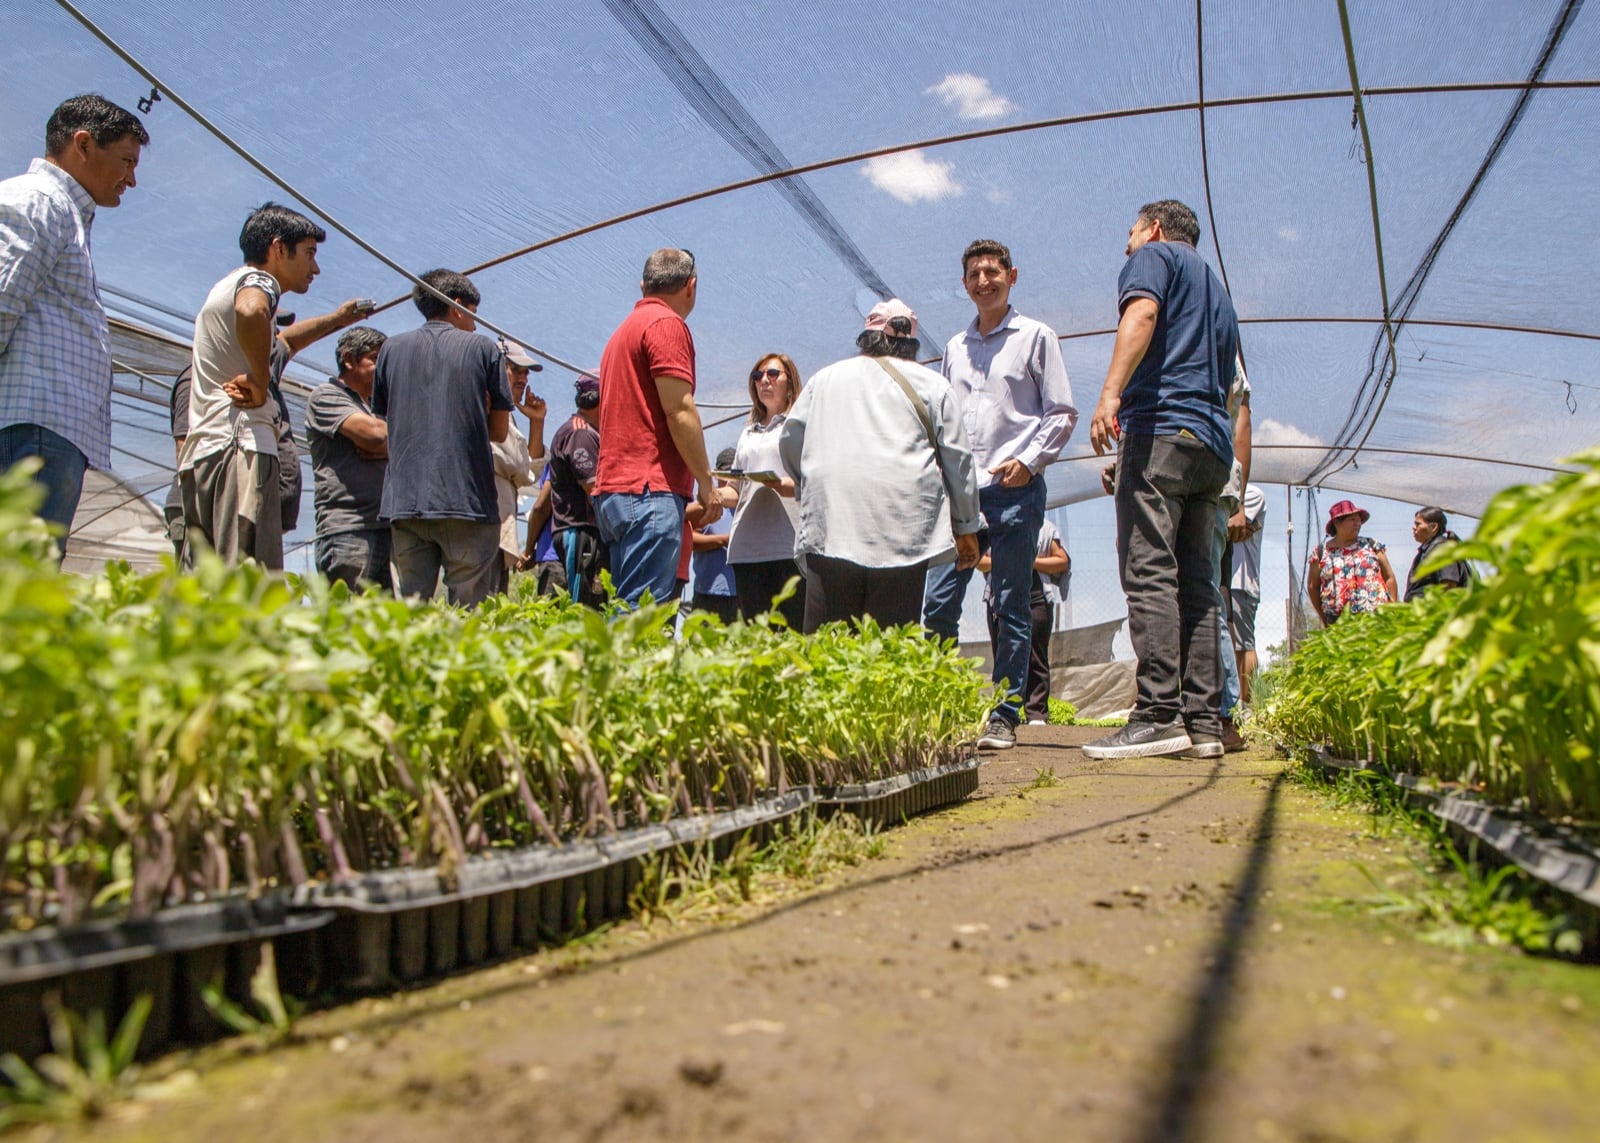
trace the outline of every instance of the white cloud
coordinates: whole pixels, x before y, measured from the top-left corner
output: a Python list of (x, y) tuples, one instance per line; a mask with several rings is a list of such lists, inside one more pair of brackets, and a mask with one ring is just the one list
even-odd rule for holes
[(961, 185), (953, 176), (953, 164), (929, 159), (920, 149), (874, 158), (865, 163), (862, 173), (873, 185), (906, 204), (914, 204), (920, 201), (936, 201), (963, 193)]
[(926, 89), (925, 94), (937, 95), (947, 107), (954, 107), (959, 117), (965, 120), (977, 120), (998, 118), (1014, 110), (1017, 105), (992, 91), (988, 79), (969, 73), (951, 73), (939, 83)]
[(1295, 242), (1299, 241), (1300, 235), (1297, 229), (1293, 227), (1286, 226), (1277, 230), (1277, 235), (1282, 239), (1289, 242)]
[(1264, 418), (1257, 422), (1253, 421), (1251, 437), (1254, 444), (1314, 448), (1326, 447), (1317, 438), (1294, 426), (1269, 418)]

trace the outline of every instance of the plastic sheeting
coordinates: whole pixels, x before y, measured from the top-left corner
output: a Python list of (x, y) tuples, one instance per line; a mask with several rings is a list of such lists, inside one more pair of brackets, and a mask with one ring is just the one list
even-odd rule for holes
[[(694, 329), (705, 406), (741, 404), (748, 366), (766, 351), (788, 351), (807, 373), (852, 352), (862, 313), (887, 289), (919, 310), (930, 357), (973, 316), (959, 281), (960, 249), (981, 235), (1010, 243), (1020, 272), (1015, 304), (1058, 329), (1085, 421), (1107, 368), (1124, 236), (1141, 202), (1176, 196), (1200, 213), (1203, 254), (1224, 269), (1242, 319), (1258, 429), (1254, 479), (1439, 504), (1472, 514), (1503, 484), (1536, 478), (1600, 434), (1600, 322), (1587, 290), (1594, 255), (1589, 220), (1600, 215), (1600, 5), (1571, 0), (1366, 0), (1349, 4), (1351, 35), (1371, 133), (1370, 156), (1360, 146), (1337, 4), (1252, 0), (917, 5), (867, 11), (856, 5), (595, 0), (555, 7), (502, 2), (473, 6), (285, 0), (241, 27), (236, 4), (82, 2), (84, 13), (291, 184), (374, 245), (413, 270), (468, 266), (667, 200), (866, 151), (1052, 119), (1112, 116), (906, 150), (730, 191), (565, 240), (478, 274), (484, 316), (555, 356), (590, 365), (635, 298), (644, 255), (666, 243), (694, 249), (702, 278)], [(237, 227), (253, 205), (288, 198), (166, 100), (144, 117), (154, 139), (122, 208), (100, 214), (94, 236), (98, 272), (122, 315), (178, 337), (212, 283), (238, 262)], [(130, 107), (149, 86), (52, 2), (10, 9), (0, 60), (0, 171), (20, 171), (39, 150), (44, 118), (64, 95), (95, 89)], [(305, 316), (351, 296), (396, 297), (407, 283), (335, 234), (310, 297), (286, 303)], [(149, 401), (118, 397), (118, 459), (169, 457)], [(1085, 424), (1047, 478), (1056, 505), (1098, 493)], [(1374, 171), (1391, 308), (1404, 314), (1390, 374), (1367, 176)], [(565, 373), (552, 367), (541, 380), (557, 417), (566, 409)], [(389, 333), (418, 324), (408, 303), (374, 320)], [(137, 488), (161, 483), (158, 463), (130, 464)], [(737, 432), (732, 423), (709, 430), (713, 451)], [(331, 346), (305, 354), (326, 365)]]

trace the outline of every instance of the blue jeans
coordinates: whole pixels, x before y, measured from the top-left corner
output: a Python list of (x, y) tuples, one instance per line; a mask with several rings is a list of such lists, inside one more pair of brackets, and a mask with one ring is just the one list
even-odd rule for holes
[(66, 539), (81, 496), (87, 462), (83, 453), (69, 441), (48, 429), (32, 424), (12, 424), (0, 430), (0, 470), (7, 470), (26, 457), (39, 457), (44, 463), (33, 479), (45, 489), (45, 499), (38, 513), (47, 523), (58, 525), (60, 529), (56, 542), (64, 558)]
[[(994, 711), (1016, 725), (1022, 718), (1022, 692), (1027, 680), (1032, 638), (1030, 595), (1039, 534), (1045, 512), (1046, 490), (1043, 476), (1036, 476), (1026, 485), (1014, 489), (995, 485), (980, 489), (980, 506), (988, 527), (988, 551), (991, 559), (990, 588), (997, 635), (993, 649), (993, 682), (1006, 681), (1006, 693)], [(941, 638), (957, 638), (962, 607), (973, 570), (957, 571), (953, 563), (930, 569), (926, 577), (923, 608), (924, 627)]]
[[(1240, 688), (1237, 664), (1225, 605), (1218, 610), (1219, 628), (1219, 648), (1222, 678), (1221, 716), (1226, 719), (1231, 716), (1240, 699)], [(1225, 601), (1229, 585), (1221, 580), (1221, 572), (1227, 541), (1227, 526), (1230, 514), (1226, 507), (1219, 507), (1213, 547), (1213, 564), (1217, 571), (1219, 586), (1219, 594)]]
[(657, 602), (677, 599), (677, 570), (681, 559), (686, 498), (671, 492), (647, 492), (639, 493), (605, 493), (595, 499), (599, 532), (609, 551), (611, 573), (617, 598), (629, 608), (637, 607), (647, 590)]

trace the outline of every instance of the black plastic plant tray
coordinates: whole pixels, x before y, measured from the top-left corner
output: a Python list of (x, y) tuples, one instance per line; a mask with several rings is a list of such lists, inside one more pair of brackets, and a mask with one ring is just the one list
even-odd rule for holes
[(94, 921), (68, 928), (52, 928), (0, 937), (0, 986), (48, 980), (69, 973), (108, 968), (152, 957), (306, 932), (328, 924), (332, 915), (291, 911), (287, 899), (275, 894), (252, 900), (241, 897), (174, 907), (147, 918)]
[(625, 914), (648, 855), (679, 847), (708, 844), (722, 858), (743, 835), (763, 838), (778, 822), (805, 809), (813, 801), (810, 787), (800, 787), (743, 808), (678, 819), (560, 846), (541, 845), (473, 858), (460, 866), (453, 881), (433, 870), (381, 871), (299, 892), (295, 907), (335, 911), (340, 915), (322, 936), (323, 984), (344, 991), (370, 991), (452, 972), (510, 952), (560, 940)]
[(815, 801), (821, 813), (848, 812), (874, 825), (886, 825), (963, 800), (977, 790), (979, 760), (976, 756), (939, 766), (912, 771), (867, 783), (818, 788)]
[(283, 896), (273, 895), (254, 900), (235, 898), (175, 907), (149, 918), (100, 921), (0, 938), (0, 1053), (11, 1052), (31, 1060), (49, 1049), (45, 1001), (52, 993), (67, 1009), (84, 1014), (99, 1010), (113, 1029), (136, 998), (147, 994), (153, 1001), (140, 1048), (145, 1055), (165, 1049), (175, 1042), (211, 1038), (223, 1032), (201, 998), (202, 987), (219, 980), (230, 998), (243, 999), (263, 942), (274, 941), (280, 949), (315, 947), (315, 932), (335, 919), (331, 912), (291, 913)]
[(1461, 794), (1429, 788), (1428, 781), (1406, 773), (1394, 774), (1380, 767), (1339, 757), (1317, 746), (1310, 749), (1316, 763), (1329, 769), (1370, 771), (1388, 779), (1426, 806), (1464, 839), (1470, 840), (1565, 895), (1595, 910), (1600, 909), (1600, 852), (1572, 832), (1532, 815), (1504, 809), (1470, 794)]
[(387, 913), (478, 898), (575, 878), (673, 847), (716, 840), (791, 816), (812, 802), (810, 787), (797, 787), (749, 806), (629, 829), (604, 837), (571, 841), (560, 846), (540, 845), (475, 856), (456, 868), (454, 879), (443, 877), (434, 868), (376, 871), (340, 882), (304, 887), (293, 895), (294, 909), (329, 909)]

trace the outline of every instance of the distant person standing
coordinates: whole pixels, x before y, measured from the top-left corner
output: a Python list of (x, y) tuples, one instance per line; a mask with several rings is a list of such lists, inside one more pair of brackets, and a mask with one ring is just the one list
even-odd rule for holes
[[(987, 238), (972, 242), (962, 254), (962, 284), (978, 313), (970, 326), (946, 345), (942, 370), (957, 400), (973, 452), (991, 562), (990, 589), (994, 615), (993, 680), (1008, 684), (978, 742), (979, 749), (1008, 749), (1016, 743), (1015, 728), (1021, 720), (1032, 637), (1030, 610), (1035, 555), (1046, 504), (1044, 470), (1067, 444), (1078, 418), (1057, 337), (1047, 325), (1018, 313), (1009, 300), (1018, 275), (1007, 246)], [(929, 569), (923, 615), (928, 629), (942, 638), (955, 638), (971, 572), (948, 564)]]
[(1437, 585), (1448, 591), (1465, 587), (1471, 580), (1470, 565), (1464, 560), (1457, 560), (1425, 575), (1418, 576), (1418, 569), (1433, 553), (1436, 548), (1447, 542), (1459, 542), (1459, 537), (1449, 530), (1447, 516), (1443, 509), (1436, 507), (1426, 507), (1417, 512), (1414, 517), (1413, 536), (1419, 546), (1409, 570), (1404, 596), (1406, 603), (1420, 598), (1426, 588)]
[(949, 383), (917, 362), (916, 314), (899, 298), (874, 305), (856, 342), (859, 353), (816, 372), (793, 405), (780, 432), (780, 454), (785, 471), (796, 481), (799, 506), (795, 549), (806, 574), (805, 634), (813, 633), (824, 623), (870, 617), (884, 627), (918, 622), (928, 561), (954, 550), (958, 569), (972, 568), (978, 561), (979, 495), (971, 448)]
[[(1054, 627), (1054, 605), (1065, 597), (1059, 586), (1070, 578), (1070, 559), (1053, 524), (1047, 518), (1042, 522), (1032, 573), (1029, 599), (1031, 626), (1030, 652), (1026, 680), (1023, 690), (1024, 713), (1029, 725), (1044, 725), (1048, 724), (1051, 677), (1049, 650)], [(998, 621), (992, 588), (992, 562), (987, 554), (979, 562), (977, 570), (991, 579), (985, 594), (986, 615), (992, 648), (998, 640)]]
[(99, 299), (89, 237), (97, 208), (118, 206), (125, 191), (136, 186), (135, 171), (149, 136), (138, 118), (99, 95), (74, 96), (57, 106), (45, 125), (45, 157), (33, 159), (27, 172), (0, 182), (0, 471), (29, 456), (43, 462), (34, 479), (46, 490), (40, 517), (59, 528), (58, 547), (64, 558), (66, 537), (80, 498), (86, 468), (110, 468), (112, 360), (108, 320)]
[(599, 430), (602, 444), (594, 488), (600, 533), (608, 548), (617, 598), (633, 608), (647, 591), (659, 602), (674, 598), (685, 533), (685, 508), (691, 498), (701, 505), (700, 527), (712, 523), (722, 512), (707, 458), (701, 421), (694, 402), (695, 348), (686, 321), (696, 302), (698, 282), (692, 253), (670, 248), (654, 251), (646, 261), (640, 287), (643, 297), (605, 345), (600, 368)]
[(1266, 521), (1266, 495), (1258, 485), (1245, 484), (1241, 510), (1230, 525), (1230, 534), (1241, 536), (1232, 542), (1232, 557), (1229, 589), (1231, 598), (1230, 631), (1237, 664), (1241, 702), (1249, 704), (1252, 678), (1258, 667), (1256, 643), (1256, 617), (1260, 600), (1260, 571), (1262, 536)]
[(303, 214), (269, 202), (249, 215), (238, 240), (245, 264), (224, 276), (212, 289), (196, 317), (192, 359), (189, 426), (179, 465), (185, 521), (185, 562), (192, 566), (198, 548), (214, 551), (228, 564), (250, 558), (275, 571), (283, 567), (283, 505), (279, 435), (283, 414), (274, 395), (272, 361), (277, 307), (283, 292), (306, 293), (319, 271), (316, 255), (327, 233)]
[(347, 330), (336, 344), (335, 357), (340, 376), (317, 387), (308, 400), (306, 434), (313, 465), (314, 505), (316, 520), (315, 562), (318, 572), (357, 591), (370, 582), (392, 593), (390, 527), (380, 519), (387, 455), (387, 424), (371, 411), (375, 365), (386, 335), (367, 326)]
[[(742, 429), (730, 465), (748, 474), (771, 473), (770, 483), (747, 477), (737, 485), (728, 485), (724, 492), (724, 506), (734, 509), (731, 539), (727, 545), (727, 561), (733, 566), (740, 613), (747, 620), (772, 610), (773, 600), (790, 580), (801, 575), (794, 557), (796, 503), (794, 480), (783, 473), (778, 441), (781, 428), (804, 384), (792, 359), (787, 354), (768, 354), (758, 360), (750, 375), (748, 387), (752, 405), (749, 419)], [(791, 629), (799, 631), (804, 621), (803, 579), (800, 588), (778, 608)]]
[(1120, 317), (1111, 361), (1091, 425), (1091, 441), (1097, 455), (1117, 447), (1114, 482), (1120, 575), (1129, 607), (1129, 633), (1137, 659), (1137, 698), (1126, 727), (1083, 747), (1085, 757), (1100, 759), (1189, 753), (1206, 759), (1222, 756), (1219, 574), (1213, 551), (1219, 496), (1229, 477), (1233, 453), (1227, 398), (1234, 379), (1239, 339), (1236, 313), (1223, 284), (1195, 249), (1201, 231), (1192, 209), (1173, 199), (1143, 205), (1131, 230), (1118, 286)]
[(490, 444), (507, 439), (513, 402), (496, 342), (475, 333), (479, 291), (465, 275), (440, 268), (421, 275), (421, 280), (458, 305), (451, 305), (420, 285), (413, 290), (413, 300), (426, 322), (421, 328), (389, 338), (377, 355), (372, 411), (387, 420), (389, 458), (380, 516), (391, 525), (397, 593), (407, 597), (433, 598), (442, 570), (448, 601), (458, 606), (474, 607), (496, 591), (500, 575), (500, 513)]
[(1381, 605), (1399, 599), (1395, 577), (1388, 560), (1385, 544), (1359, 533), (1371, 514), (1347, 499), (1332, 505), (1325, 527), (1325, 541), (1311, 553), (1306, 580), (1307, 593), (1327, 627), (1343, 616), (1375, 612)]
[(606, 600), (599, 573), (609, 567), (608, 551), (600, 535), (594, 503), (595, 482), (602, 442), (598, 430), (600, 392), (597, 378), (581, 374), (574, 383), (575, 413), (554, 432), (549, 451), (550, 477), (550, 511), (553, 528), (552, 547), (562, 569), (561, 583), (574, 601), (598, 609)]
[[(716, 615), (725, 623), (732, 623), (741, 616), (737, 591), (737, 573), (730, 564), (729, 555), (731, 537), (735, 518), (726, 514), (703, 530), (697, 528), (692, 531), (692, 556), (693, 590), (690, 606), (692, 610), (708, 611)], [(737, 450), (730, 447), (722, 450), (716, 458), (716, 469), (723, 470), (735, 467)], [(719, 489), (735, 492), (732, 482), (718, 478)]]
[(518, 534), (518, 506), (522, 489), (533, 486), (539, 478), (534, 463), (545, 455), (543, 433), (547, 403), (533, 391), (530, 384), (530, 373), (543, 369), (522, 346), (502, 340), (498, 345), (504, 357), (506, 376), (513, 403), (529, 419), (529, 433), (525, 436), (518, 428), (513, 417), (508, 418), (507, 439), (492, 444), (498, 504), (501, 517), (500, 538), (502, 568), (497, 591), (509, 591), (511, 574), (520, 562), (524, 546)]

